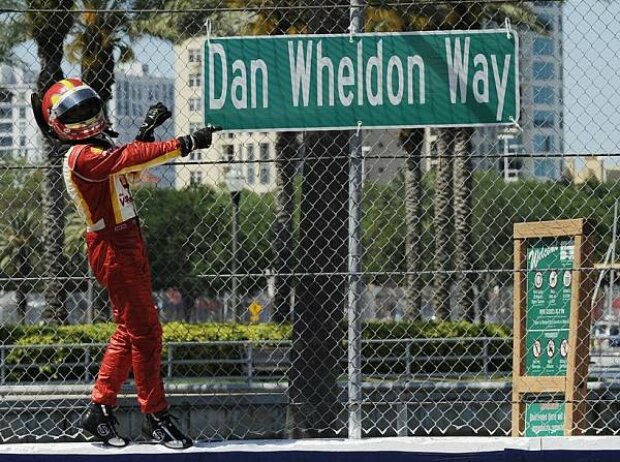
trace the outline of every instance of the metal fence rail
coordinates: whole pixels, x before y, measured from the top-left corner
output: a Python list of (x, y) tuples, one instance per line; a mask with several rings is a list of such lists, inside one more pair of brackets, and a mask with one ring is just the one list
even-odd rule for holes
[[(174, 114), (155, 134), (161, 140), (191, 133), (222, 115), (215, 106), (233, 110), (211, 147), (146, 172), (131, 189), (149, 252), (154, 294), (164, 327), (163, 371), (168, 386), (201, 384), (236, 383), (248, 389), (272, 382), (283, 393), (272, 407), (284, 406), (288, 428), (249, 432), (258, 417), (242, 405), (243, 393), (230, 395), (219, 405), (217, 388), (188, 405), (190, 413), (204, 398), (215, 411), (232, 409), (236, 420), (222, 435), (238, 438), (272, 435), (332, 437), (374, 435), (385, 431), (373, 422), (399, 421), (399, 434), (507, 434), (508, 383), (511, 379), (515, 223), (584, 218), (595, 224), (593, 271), (598, 284), (590, 299), (593, 337), (587, 409), (603, 409), (616, 393), (618, 363), (614, 349), (620, 331), (616, 239), (620, 140), (616, 128), (620, 105), (616, 67), (620, 45), (620, 2), (485, 0), (398, 1), (328, 0), (212, 0), (204, 2), (169, 0), (60, 1), (0, 0), (0, 387), (7, 390), (65, 387), (85, 403), (106, 341), (113, 332), (110, 302), (86, 263), (83, 222), (66, 197), (59, 161), (46, 147), (30, 110), (30, 94), (48, 85), (53, 75), (79, 76), (100, 93), (119, 144), (132, 142), (149, 106), (161, 100)], [(17, 419), (0, 428), (1, 440), (76, 437), (73, 431), (52, 427), (59, 414), (49, 408), (69, 406), (63, 398), (48, 401), (44, 392), (13, 397), (3, 408)], [(298, 77), (298, 103), (308, 102), (303, 111), (288, 110), (289, 93), (266, 99), (263, 87), (290, 79), (291, 72)], [(470, 126), (454, 122), (476, 104), (497, 104), (474, 115), (501, 123)], [(258, 120), (279, 120), (285, 131), (226, 129)], [(616, 432), (617, 424), (602, 417), (581, 423), (589, 433)], [(346, 118), (347, 104), (361, 107), (360, 117), (344, 129), (324, 126)], [(483, 45), (508, 54), (507, 59), (479, 51), (478, 36), (493, 37)], [(209, 69), (227, 66), (228, 93), (222, 102), (223, 83)], [(332, 53), (336, 38), (352, 53), (348, 61)], [(405, 57), (396, 53), (398, 42), (412, 43), (416, 52)], [(368, 65), (359, 75), (354, 65), (360, 45)], [(293, 56), (297, 64), (268, 71), (273, 62)], [(217, 45), (229, 39), (227, 64)], [(206, 437), (205, 428), (187, 428), (192, 437)], [(308, 58), (306, 98), (301, 58)], [(278, 40), (280, 55), (267, 46), (266, 38)], [(445, 50), (452, 60), (429, 57)]]
[[(423, 377), (435, 380), (454, 378), (465, 380), (497, 379), (511, 374), (510, 365), (511, 356), (500, 352), (499, 345), (512, 345), (512, 338), (477, 337), (453, 339), (424, 339), (406, 338), (395, 340), (378, 340), (362, 341), (362, 347), (371, 346), (375, 354), (361, 355), (361, 364), (376, 370), (364, 375), (364, 380), (406, 380)], [(164, 357), (162, 364), (166, 379), (182, 384), (185, 378), (192, 382), (197, 378), (210, 379), (215, 383), (240, 382), (250, 385), (258, 381), (283, 381), (290, 366), (291, 341), (216, 341), (212, 342), (169, 342), (164, 344)], [(38, 364), (12, 364), (8, 359), (16, 350), (27, 357), (37, 358), (41, 350), (68, 350), (76, 360), (62, 360), (54, 364), (54, 368), (82, 372), (73, 380), (42, 376), (22, 377), (17, 381), (22, 384), (51, 382), (58, 383), (90, 383), (96, 375), (98, 358), (106, 347), (105, 343), (64, 343), (58, 344), (24, 345), (0, 345), (0, 385), (15, 382), (7, 379), (12, 373), (29, 369)], [(481, 345), (479, 354), (427, 355), (416, 353), (420, 345), (429, 345), (442, 344), (468, 343)], [(240, 374), (227, 376), (220, 374), (189, 376), (175, 373), (177, 366), (203, 366), (214, 365), (216, 370), (221, 369), (226, 365), (238, 365)], [(184, 359), (185, 354), (177, 355), (175, 351), (202, 347), (209, 346), (216, 350), (233, 349), (233, 356), (224, 357)], [(452, 364), (465, 361), (470, 366), (462, 372), (442, 370), (437, 364)], [(383, 373), (378, 370), (379, 365), (388, 367), (400, 363), (404, 373)], [(422, 375), (416, 364), (430, 365), (434, 371)], [(597, 358), (614, 358), (612, 354), (598, 353)], [(394, 346), (399, 346), (402, 351), (394, 355)], [(387, 350), (385, 355), (376, 352), (377, 348)], [(493, 372), (489, 366), (493, 363), (497, 364)]]

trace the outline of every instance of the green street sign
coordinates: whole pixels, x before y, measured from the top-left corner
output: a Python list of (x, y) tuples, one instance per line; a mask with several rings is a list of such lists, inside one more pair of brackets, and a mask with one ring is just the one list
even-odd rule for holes
[(478, 31), (449, 31), (388, 34), (280, 36), (209, 38), (204, 45), (204, 93), (205, 121), (221, 126), (230, 131), (286, 131), (348, 129), (360, 126), (380, 128), (440, 126), (475, 126), (513, 124), (519, 117), (518, 35), (512, 30), (482, 30)]
[(525, 362), (526, 376), (562, 376), (566, 374), (567, 364), (573, 268), (575, 248), (574, 240), (560, 240), (549, 238), (536, 241), (527, 250), (527, 293), (525, 345), (526, 349)]
[(525, 414), (525, 437), (531, 437), (554, 436), (564, 436), (565, 432), (565, 403), (527, 403)]

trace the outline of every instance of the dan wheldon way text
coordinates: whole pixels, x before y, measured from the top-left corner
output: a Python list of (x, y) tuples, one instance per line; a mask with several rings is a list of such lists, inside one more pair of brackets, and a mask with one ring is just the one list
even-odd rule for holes
[(519, 116), (518, 60), (518, 40), (515, 33), (502, 30), (468, 32), (342, 35), (285, 37), (262, 37), (211, 39), (205, 43), (205, 81), (204, 96), (205, 120), (235, 130), (288, 130), (352, 128), (361, 124), (366, 127), (438, 126), (471, 126), (515, 123)]

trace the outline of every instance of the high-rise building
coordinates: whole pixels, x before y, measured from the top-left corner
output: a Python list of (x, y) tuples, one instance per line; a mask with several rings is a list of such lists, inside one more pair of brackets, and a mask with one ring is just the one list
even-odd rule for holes
[[(542, 180), (557, 180), (561, 178), (563, 170), (564, 133), (563, 122), (563, 83), (562, 26), (563, 2), (553, 1), (537, 1), (528, 3), (536, 13), (540, 22), (547, 27), (547, 33), (541, 34), (523, 28), (519, 29), (520, 51), (520, 74), (521, 114), (518, 126), (500, 129), (496, 128), (477, 129), (474, 138), (474, 153), (479, 156), (476, 163), (479, 168), (489, 168), (493, 163), (508, 181), (521, 177)], [(494, 154), (493, 161), (486, 160), (485, 156)], [(509, 156), (498, 158), (497, 154)]]
[(6, 64), (0, 64), (0, 158), (11, 157), (24, 159), (28, 162), (41, 161), (40, 142), (40, 132), (36, 123), (31, 109), (30, 98), (32, 90), (35, 86), (36, 74), (32, 71), (21, 66), (10, 66)]
[[(31, 110), (30, 97), (36, 85), (36, 73), (23, 67), (3, 64), (0, 68), (0, 157), (10, 156), (22, 158), (29, 162), (38, 162), (42, 161), (41, 146), (41, 135)], [(120, 133), (116, 143), (126, 143), (132, 141), (137, 133), (138, 128), (142, 123), (150, 105), (160, 101), (174, 112), (174, 79), (159, 77), (149, 75), (147, 66), (137, 63), (128, 66), (120, 65), (115, 75), (115, 83), (112, 90), (112, 98), (108, 105), (109, 118), (114, 129)], [(159, 179), (158, 187), (174, 187), (174, 166), (168, 165), (152, 169), (152, 174)], [(174, 137), (174, 121), (167, 121), (155, 133), (161, 139)]]
[[(224, 188), (227, 174), (234, 164), (243, 178), (245, 186), (255, 192), (262, 193), (273, 190), (276, 186), (274, 165), (276, 133), (270, 132), (252, 133), (221, 133), (215, 134), (212, 147), (203, 151), (196, 151), (177, 162), (176, 187), (181, 188), (193, 184), (206, 184)], [(205, 122), (205, 107), (203, 99), (204, 85), (204, 69), (203, 56), (206, 37), (197, 37), (188, 40), (175, 47), (176, 60), (175, 69), (177, 77), (176, 84), (177, 103), (175, 107), (175, 129), (177, 136), (192, 132), (204, 126)]]
[[(562, 26), (563, 2), (542, 0), (527, 3), (536, 13), (541, 24), (547, 25), (547, 33), (540, 34), (526, 28), (514, 25), (519, 28), (521, 117), (514, 126), (478, 128), (473, 130), (472, 148), (475, 169), (497, 169), (506, 181), (513, 181), (519, 178), (556, 181), (562, 178), (564, 142), (563, 115), (563, 85)], [(224, 134), (216, 136), (213, 147), (203, 153), (197, 153), (195, 160), (177, 168), (177, 188), (195, 182), (217, 185), (222, 183), (230, 165), (226, 161), (243, 161), (245, 170), (258, 171), (258, 167), (246, 165), (256, 158), (257, 147), (275, 154), (274, 144), (276, 137), (274, 133), (255, 134)], [(190, 39), (176, 47), (177, 96), (176, 133), (180, 134), (199, 128), (204, 124), (203, 80), (203, 48), (205, 37)], [(400, 130), (364, 130), (365, 178), (369, 181), (389, 182), (404, 166), (405, 154), (399, 142)], [(434, 167), (435, 129), (426, 129), (423, 162), (425, 171)], [(276, 184), (268, 183), (262, 190), (272, 189)], [(488, 25), (496, 29), (505, 25)]]
[[(523, 110), (522, 123), (524, 128), (522, 141), (525, 151), (533, 153), (534, 157), (530, 157), (529, 173), (535, 178), (556, 180), (562, 176), (563, 160), (561, 156), (564, 152), (563, 97), (562, 14), (563, 2), (551, 1), (541, 1), (534, 4), (538, 17), (548, 27), (549, 35), (543, 35), (527, 32), (523, 34), (521, 59), (522, 105)], [(545, 157), (548, 155), (555, 155), (555, 157)]]
[[(174, 79), (150, 75), (147, 65), (135, 62), (130, 65), (119, 65), (115, 74), (115, 83), (113, 87), (111, 100), (108, 104), (109, 117), (112, 127), (120, 134), (116, 141), (120, 144), (131, 142), (135, 137), (139, 127), (142, 123), (148, 110), (151, 105), (161, 102), (175, 114), (175, 96)], [(175, 168), (173, 164), (151, 168), (151, 173), (159, 179), (157, 187), (175, 187)], [(158, 139), (168, 139), (174, 137), (174, 120), (169, 120), (156, 130), (155, 134)]]
[[(497, 169), (506, 181), (514, 181), (518, 179), (558, 180), (562, 177), (564, 161), (562, 155), (564, 150), (563, 107), (562, 2), (552, 1), (537, 1), (528, 3), (536, 13), (541, 24), (547, 25), (546, 34), (539, 34), (525, 28), (519, 28), (520, 52), (520, 81), (521, 111), (519, 123), (509, 127), (487, 127), (473, 129), (472, 148), (475, 169)], [(404, 167), (404, 153), (398, 140), (399, 130), (374, 130), (365, 132), (364, 139), (365, 152), (368, 157), (366, 161), (366, 179), (373, 181), (390, 181), (395, 173)], [(424, 170), (434, 168), (436, 129), (427, 129), (423, 161)]]

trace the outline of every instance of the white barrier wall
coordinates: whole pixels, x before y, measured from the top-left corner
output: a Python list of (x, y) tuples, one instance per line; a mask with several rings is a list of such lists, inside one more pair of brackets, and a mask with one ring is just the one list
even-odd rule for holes
[(199, 442), (193, 447), (183, 451), (175, 451), (158, 445), (134, 444), (122, 449), (106, 448), (99, 444), (81, 443), (18, 444), (0, 446), (0, 462), (154, 462), (203, 462), (377, 462), (455, 462), (533, 462), (543, 460), (547, 462), (608, 462), (620, 459), (620, 437), (483, 438), (443, 438), (390, 438), (354, 440), (275, 440), (204, 443)]

